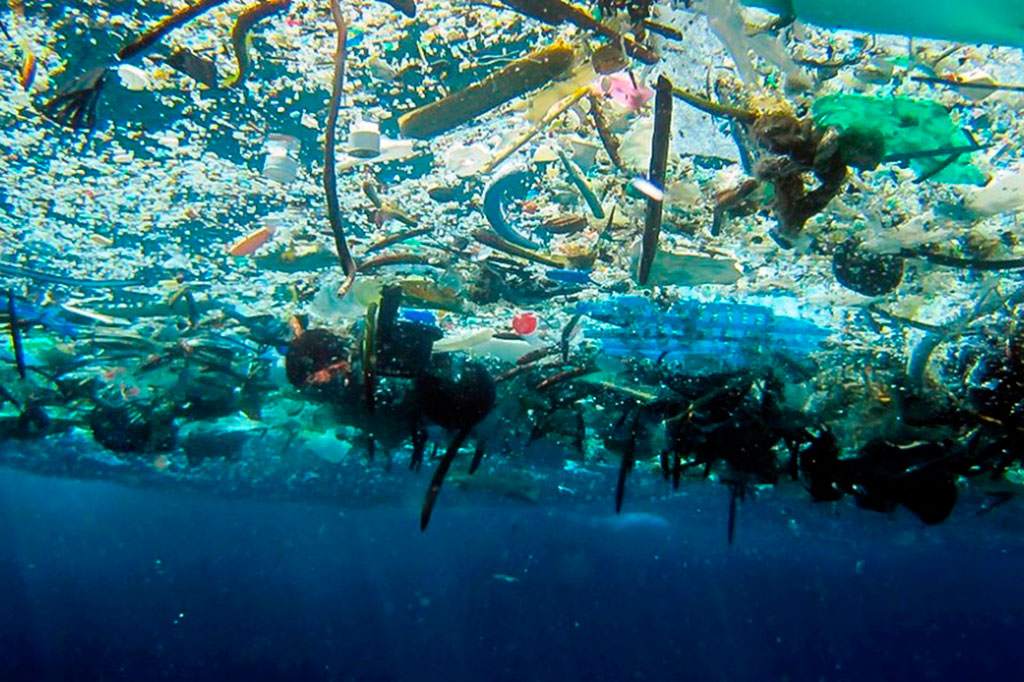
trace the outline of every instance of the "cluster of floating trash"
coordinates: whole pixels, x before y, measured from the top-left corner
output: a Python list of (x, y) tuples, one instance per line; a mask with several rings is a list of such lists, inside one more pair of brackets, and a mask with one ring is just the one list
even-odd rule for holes
[(26, 443), (44, 443), (65, 459), (67, 443), (96, 446), (172, 480), (200, 477), (211, 466), (257, 479), (268, 447), (286, 478), (357, 464), (375, 481), (398, 460), (430, 471), (420, 523), (425, 529), (453, 462), (466, 449), (469, 475), (485, 478), (532, 470), (531, 488), (544, 483), (546, 470), (584, 477), (609, 469), (607, 494), (620, 509), (634, 468), (666, 478), (665, 495), (693, 479), (719, 479), (734, 502), (760, 485), (800, 485), (817, 501), (851, 497), (868, 509), (908, 508), (928, 524), (945, 520), (967, 482), (1002, 496), (1022, 480), (1016, 436), (1024, 424), (1024, 340), (1018, 327), (1024, 175), (1019, 141), (1024, 133), (1024, 8), (1005, 0), (979, 0), (969, 13), (951, 0), (891, 16), (881, 2), (700, 2), (509, 0), (482, 4), (405, 0), (196, 0), (139, 3), (117, 15), (98, 2), (56, 8), (12, 1), (3, 24), (0, 150), (0, 261), (9, 344), (2, 349), (3, 460), (30, 467)]

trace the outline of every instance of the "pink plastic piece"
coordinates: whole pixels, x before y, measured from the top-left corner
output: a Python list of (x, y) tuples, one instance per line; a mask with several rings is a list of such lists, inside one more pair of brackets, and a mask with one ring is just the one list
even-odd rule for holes
[(636, 111), (643, 107), (654, 95), (653, 90), (639, 83), (635, 86), (632, 77), (627, 73), (620, 72), (599, 78), (595, 83), (595, 88), (600, 95), (608, 97), (624, 108), (630, 111)]

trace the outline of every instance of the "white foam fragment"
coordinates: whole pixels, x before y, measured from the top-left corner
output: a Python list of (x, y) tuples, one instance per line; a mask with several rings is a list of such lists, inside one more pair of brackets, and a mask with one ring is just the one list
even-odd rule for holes
[(128, 64), (122, 64), (116, 69), (122, 86), (129, 90), (136, 91), (148, 90), (152, 84), (147, 73), (143, 70), (135, 66)]
[(630, 182), (634, 188), (652, 200), (660, 202), (664, 201), (665, 195), (664, 191), (648, 179), (641, 177), (637, 177)]
[(990, 216), (1002, 213), (1009, 213), (1024, 210), (1024, 165), (1019, 165), (1013, 168), (1001, 171), (984, 187), (974, 190), (965, 198), (965, 206), (979, 216)]

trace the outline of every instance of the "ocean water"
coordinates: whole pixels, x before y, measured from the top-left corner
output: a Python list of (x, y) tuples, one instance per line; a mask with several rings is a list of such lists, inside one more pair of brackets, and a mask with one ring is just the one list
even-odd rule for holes
[(876, 517), (845, 507), (824, 512), (803, 502), (780, 506), (777, 500), (755, 500), (741, 506), (737, 542), (728, 547), (724, 533), (725, 495), (695, 493), (617, 519), (605, 505), (564, 509), (469, 505), (447, 511), (424, 536), (409, 521), (411, 509), (340, 510), (336, 506), (221, 499), (171, 491), (131, 490), (101, 482), (71, 482), (6, 472), (0, 478), (0, 579), (5, 605), (0, 622), (3, 679), (48, 680), (226, 679), (311, 680), (567, 680), (682, 679), (691, 680), (945, 680), (1012, 677), (1024, 660), (1017, 644), (1024, 615), (1023, 556), (1019, 504), (979, 517), (967, 513), (936, 529), (924, 529), (910, 516)]
[(10, 0), (0, 21), (0, 682), (65, 680), (610, 681), (676, 680), (881, 681), (1020, 679), (1024, 625), (1024, 326), (1024, 225), (1024, 5), (1017, 0), (885, 2), (450, 0)]

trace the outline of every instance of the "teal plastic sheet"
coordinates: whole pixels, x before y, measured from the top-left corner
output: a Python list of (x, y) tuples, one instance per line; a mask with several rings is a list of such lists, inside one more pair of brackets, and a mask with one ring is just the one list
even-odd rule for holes
[(812, 109), (813, 118), (818, 126), (836, 128), (841, 134), (850, 133), (860, 136), (882, 136), (886, 157), (906, 156), (904, 162), (917, 173), (919, 177), (945, 183), (983, 185), (986, 179), (980, 170), (970, 163), (971, 153), (929, 156), (917, 155), (935, 150), (969, 148), (975, 143), (968, 134), (953, 122), (947, 109), (936, 102), (900, 97), (874, 97), (859, 95), (838, 94), (823, 97), (816, 101)]

